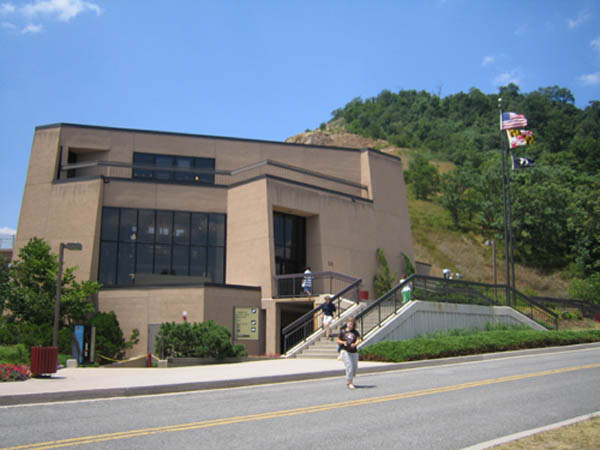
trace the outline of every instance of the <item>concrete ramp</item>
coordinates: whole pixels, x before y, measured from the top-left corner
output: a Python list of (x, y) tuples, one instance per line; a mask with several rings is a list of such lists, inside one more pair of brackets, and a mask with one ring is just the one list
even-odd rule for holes
[(547, 330), (534, 321), (510, 307), (502, 306), (488, 306), (448, 303), (442, 303), (413, 300), (404, 305), (386, 321), (363, 337), (363, 342), (360, 346), (371, 345), (381, 341), (399, 341), (413, 338), (420, 334), (430, 333), (441, 330), (477, 328), (483, 330), (488, 322), (508, 325), (525, 325), (537, 330)]

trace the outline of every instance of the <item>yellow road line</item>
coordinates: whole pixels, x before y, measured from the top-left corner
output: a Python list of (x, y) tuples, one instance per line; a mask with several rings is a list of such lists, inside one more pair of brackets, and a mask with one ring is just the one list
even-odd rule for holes
[(75, 438), (9, 447), (1, 450), (12, 450), (31, 449), (40, 450), (90, 444), (106, 441), (131, 438), (169, 432), (177, 432), (246, 422), (272, 419), (304, 414), (309, 414), (343, 408), (361, 406), (404, 399), (448, 392), (477, 387), (569, 372), (600, 367), (600, 363), (549, 370), (518, 375), (514, 375), (441, 387), (420, 390), (341, 402), (326, 404), (240, 416), (150, 428)]

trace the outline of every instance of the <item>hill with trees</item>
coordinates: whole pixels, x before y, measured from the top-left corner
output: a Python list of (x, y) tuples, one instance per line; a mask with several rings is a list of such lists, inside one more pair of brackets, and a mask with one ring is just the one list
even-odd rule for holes
[[(498, 243), (498, 253), (502, 256), (504, 241), (501, 151), (507, 148), (506, 137), (499, 130), (498, 98), (502, 98), (502, 110), (525, 115), (535, 139), (533, 144), (514, 148), (510, 152), (516, 157), (525, 157), (535, 161), (535, 167), (510, 171), (515, 260), (523, 269), (547, 278), (560, 274), (562, 295), (568, 283), (569, 295), (598, 301), (600, 284), (600, 101), (593, 101), (583, 109), (577, 108), (571, 91), (557, 86), (542, 88), (529, 93), (521, 93), (518, 86), (511, 84), (501, 88), (498, 94), (485, 94), (476, 88), (443, 98), (425, 91), (405, 90), (394, 93), (386, 89), (375, 97), (366, 99), (356, 98), (332, 113), (333, 118), (310, 135), (328, 135), (333, 145), (344, 145), (351, 135), (370, 140), (375, 148), (402, 156), (406, 166), (405, 177), (413, 196), (410, 200), (411, 218), (416, 244), (419, 248), (421, 221), (431, 226), (431, 220), (436, 221), (439, 234), (478, 241), (493, 240)], [(428, 256), (436, 260), (436, 242), (426, 242)], [(306, 133), (289, 140), (307, 142)], [(336, 135), (345, 136), (342, 142), (334, 140)]]

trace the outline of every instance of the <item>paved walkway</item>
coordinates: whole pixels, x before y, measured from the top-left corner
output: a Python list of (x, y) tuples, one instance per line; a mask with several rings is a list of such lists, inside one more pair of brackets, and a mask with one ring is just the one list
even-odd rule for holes
[[(123, 396), (130, 396), (244, 386), (280, 382), (330, 377), (342, 377), (344, 373), (343, 362), (333, 359), (284, 358), (267, 360), (167, 368), (63, 368), (51, 376), (35, 378), (20, 382), (0, 382), (0, 406)], [(562, 351), (572, 348), (599, 347), (600, 343), (595, 343), (566, 347), (559, 347), (487, 354), (400, 363), (359, 362), (359, 374), (480, 360), (493, 359), (528, 354)]]

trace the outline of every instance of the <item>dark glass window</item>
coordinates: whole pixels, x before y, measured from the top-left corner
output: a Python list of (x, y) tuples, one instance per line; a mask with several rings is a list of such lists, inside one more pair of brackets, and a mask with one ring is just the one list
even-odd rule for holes
[(119, 208), (104, 208), (102, 214), (102, 226), (101, 239), (104, 241), (118, 241), (119, 225)]
[[(174, 165), (174, 157), (166, 155), (156, 155), (155, 160), (155, 166), (160, 167), (172, 168)], [(173, 179), (173, 171), (169, 170), (154, 170), (154, 177), (159, 180), (163, 181), (167, 181)]]
[(155, 210), (139, 210), (139, 226), (138, 231), (137, 242), (149, 243), (153, 243), (155, 239)]
[(100, 247), (100, 257), (99, 274), (98, 278), (101, 283), (105, 285), (113, 285), (117, 284), (116, 276), (117, 258), (117, 242), (103, 242)]
[[(225, 283), (225, 273), (226, 215), (211, 213), (196, 213), (124, 208), (108, 208), (103, 208), (99, 269), (98, 276), (99, 282), (106, 286), (118, 285), (189, 282), (202, 282)], [(191, 277), (183, 279), (177, 282), (177, 277)]]
[(117, 278), (117, 284), (124, 285), (133, 284), (135, 281), (135, 245), (133, 244), (120, 243), (118, 251)]
[(276, 212), (274, 214), (274, 233), (276, 270), (278, 275), (296, 273), (300, 273), (305, 270), (306, 262), (305, 230), (305, 218)]
[(208, 241), (208, 214), (198, 213), (192, 213), (192, 229), (191, 236), (193, 245), (206, 245)]
[(154, 273), (163, 275), (167, 275), (171, 273), (171, 246), (167, 245), (156, 245), (155, 250)]
[(207, 261), (207, 254), (206, 247), (192, 247), (190, 255), (190, 275), (194, 276), (203, 277), (207, 275), (206, 267)]
[(210, 184), (214, 184), (214, 178), (215, 160), (211, 158), (195, 158), (194, 165), (195, 168), (200, 170), (204, 172), (197, 173), (195, 177), (195, 181), (199, 183)]
[(209, 237), (208, 241), (209, 245), (217, 245), (219, 246), (224, 245), (225, 225), (224, 216), (220, 214), (211, 214), (209, 217)]
[(160, 243), (171, 244), (172, 229), (173, 213), (168, 211), (157, 211), (157, 223), (156, 242)]
[(119, 241), (124, 242), (135, 242), (137, 239), (137, 209), (121, 209), (120, 225), (119, 232)]
[(136, 273), (141, 274), (152, 274), (153, 270), (154, 244), (137, 244), (137, 250)]
[[(194, 158), (184, 157), (176, 157), (175, 163), (176, 169), (193, 169), (194, 165)], [(183, 172), (177, 171), (173, 174), (176, 181), (181, 182), (190, 183), (194, 181), (194, 174), (191, 172)]]
[(189, 230), (190, 226), (190, 213), (174, 212), (173, 242), (176, 244), (183, 245), (189, 245), (190, 241), (190, 234)]
[[(214, 184), (215, 178), (215, 158), (209, 158), (180, 156), (146, 153), (134, 153), (133, 160), (134, 165), (139, 165), (157, 168), (154, 170), (147, 168), (133, 168), (133, 178), (146, 179), (152, 179), (163, 182), (170, 182), (182, 184)], [(180, 169), (189, 169), (189, 171), (185, 170)]]
[(189, 275), (189, 246), (185, 246), (175, 245), (173, 248), (173, 254), (172, 271), (173, 275), (181, 275), (185, 276)]
[[(140, 153), (134, 153), (134, 164), (137, 165), (150, 166), (154, 166), (154, 155), (150, 154)], [(153, 178), (153, 171), (148, 169), (133, 169), (133, 177), (136, 178), (149, 178), (149, 179)]]

